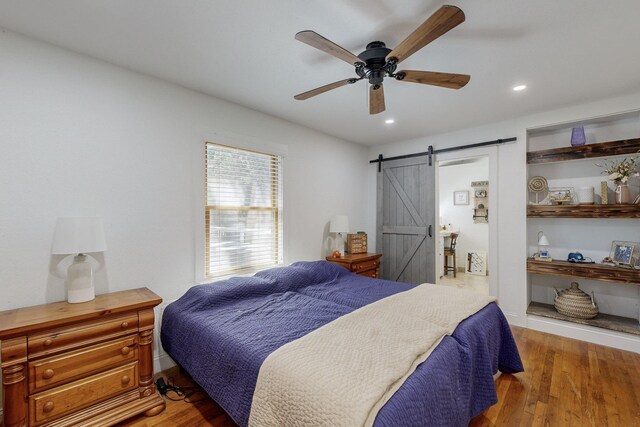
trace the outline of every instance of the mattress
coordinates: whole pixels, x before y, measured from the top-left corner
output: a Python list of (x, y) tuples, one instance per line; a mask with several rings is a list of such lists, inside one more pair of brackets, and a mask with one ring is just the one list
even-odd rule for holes
[[(267, 270), (247, 278), (236, 278), (191, 288), (185, 295), (164, 310), (161, 332), (162, 345), (169, 355), (184, 368), (231, 417), (240, 426), (247, 426), (254, 391), (261, 364), (277, 348), (361, 307), (388, 296), (411, 289), (413, 285), (357, 276), (334, 264), (320, 261), (296, 263), (288, 267)], [(466, 426), (471, 418), (498, 401), (492, 376), (499, 370), (506, 373), (522, 372), (522, 363), (506, 320), (497, 305), (492, 303), (462, 322), (451, 336), (446, 336), (425, 362), (421, 364), (379, 412), (374, 426)]]

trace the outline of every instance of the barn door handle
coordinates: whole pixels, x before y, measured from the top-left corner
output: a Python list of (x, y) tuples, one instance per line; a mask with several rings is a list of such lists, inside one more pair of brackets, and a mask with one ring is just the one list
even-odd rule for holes
[(431, 239), (432, 236), (432, 225), (429, 225), (428, 228), (428, 234)]

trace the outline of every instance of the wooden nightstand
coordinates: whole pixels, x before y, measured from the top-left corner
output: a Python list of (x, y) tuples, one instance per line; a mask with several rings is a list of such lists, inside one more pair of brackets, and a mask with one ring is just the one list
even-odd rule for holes
[(338, 264), (352, 272), (361, 275), (373, 278), (379, 278), (379, 267), (382, 254), (376, 253), (365, 253), (363, 254), (347, 254), (340, 258), (326, 257), (327, 261)]
[(98, 295), (94, 300), (79, 304), (60, 302), (0, 312), (0, 346), (4, 424), (6, 427), (51, 425), (60, 426), (108, 426), (143, 412), (150, 417), (159, 413), (165, 408), (165, 402), (156, 390), (153, 381), (153, 348), (154, 308), (163, 300), (147, 288)]

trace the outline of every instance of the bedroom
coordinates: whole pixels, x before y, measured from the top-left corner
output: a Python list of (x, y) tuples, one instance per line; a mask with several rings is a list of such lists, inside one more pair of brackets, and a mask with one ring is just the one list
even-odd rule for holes
[[(266, 9), (261, 2), (189, 2), (189, 8), (169, 2), (0, 1), (0, 95), (0, 140), (3, 149), (0, 171), (0, 274), (1, 286), (0, 311), (65, 300), (68, 257), (51, 253), (57, 217), (99, 217), (103, 220), (107, 250), (92, 255), (97, 266), (94, 277), (96, 295), (148, 286), (165, 301), (156, 312), (154, 372), (174, 366), (160, 346), (160, 320), (163, 308), (205, 279), (204, 141), (283, 155), (283, 264), (324, 259), (330, 219), (338, 213), (349, 217), (349, 232), (367, 231), (370, 248), (376, 248), (377, 165), (368, 163), (382, 154), (385, 158), (487, 141), (516, 136), (516, 142), (455, 152), (451, 156), (489, 156), (490, 206), (489, 266), (492, 290), (515, 333), (526, 372), (498, 379), (498, 404), (488, 410), (488, 421), (541, 418), (562, 419), (573, 392), (559, 385), (579, 381), (600, 396), (600, 406), (586, 398), (573, 413), (598, 415), (612, 426), (637, 424), (639, 336), (526, 314), (533, 297), (548, 304), (554, 287), (568, 288), (570, 279), (543, 285), (527, 273), (527, 258), (536, 250), (538, 230), (547, 234), (551, 256), (561, 259), (578, 249), (599, 263), (605, 249), (594, 245), (617, 240), (640, 241), (637, 219), (626, 219), (601, 229), (597, 220), (527, 219), (527, 151), (570, 145), (571, 128), (584, 123), (589, 143), (640, 137), (640, 63), (633, 53), (640, 36), (635, 20), (639, 13), (637, 1), (623, 1), (612, 7), (598, 1), (528, 2), (523, 1), (455, 2), (466, 14), (466, 21), (406, 60), (407, 68), (471, 74), (471, 83), (458, 91), (395, 81), (386, 82), (386, 112), (369, 116), (365, 81), (303, 101), (294, 100), (293, 95), (352, 75), (348, 65), (294, 39), (297, 31), (312, 29), (357, 54), (371, 41), (380, 39), (394, 47), (445, 2), (375, 1), (339, 1), (327, 3), (274, 2)], [(638, 320), (638, 286), (584, 280), (604, 312)], [(518, 387), (528, 390), (548, 389), (532, 407), (527, 399), (502, 406)], [(575, 373), (569, 365), (592, 362), (594, 357), (610, 369), (608, 374)], [(553, 384), (546, 384), (540, 374), (553, 367)], [(588, 241), (582, 221), (586, 221), (595, 237)], [(545, 360), (524, 357), (545, 350)], [(631, 179), (632, 195), (638, 193), (638, 178)], [(518, 84), (527, 84), (525, 91), (511, 91)], [(540, 170), (549, 178), (557, 172)]]

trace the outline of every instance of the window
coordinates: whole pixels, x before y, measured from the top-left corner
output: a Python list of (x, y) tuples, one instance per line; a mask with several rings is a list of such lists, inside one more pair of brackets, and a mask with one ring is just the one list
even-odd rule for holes
[(272, 266), (282, 262), (282, 160), (280, 156), (265, 154), (206, 142), (206, 198), (205, 221), (206, 246), (205, 251), (205, 273), (207, 277), (212, 277)]

